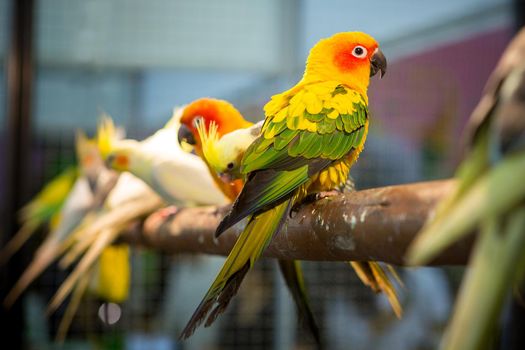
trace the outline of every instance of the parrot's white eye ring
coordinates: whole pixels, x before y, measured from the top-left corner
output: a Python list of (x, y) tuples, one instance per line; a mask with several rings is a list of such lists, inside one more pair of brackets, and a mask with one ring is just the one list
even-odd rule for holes
[(196, 116), (193, 121), (193, 125), (195, 128), (199, 128), (198, 127), (200, 123), (204, 123), (204, 118), (201, 116)]
[(367, 56), (367, 49), (364, 47), (360, 45), (358, 45), (354, 47), (351, 54), (357, 58), (363, 58)]

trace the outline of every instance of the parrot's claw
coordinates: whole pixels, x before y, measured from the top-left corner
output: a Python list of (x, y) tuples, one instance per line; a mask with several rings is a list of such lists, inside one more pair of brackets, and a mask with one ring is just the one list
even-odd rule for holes
[(319, 200), (336, 196), (340, 195), (342, 192), (342, 191), (335, 189), (333, 190), (328, 191), (324, 191), (314, 194), (316, 202), (318, 200)]
[(161, 209), (157, 211), (156, 215), (163, 220), (165, 220), (174, 215), (178, 213), (179, 209), (175, 206), (172, 205)]
[(320, 192), (307, 195), (301, 202), (293, 206), (289, 214), (290, 218), (293, 218), (298, 211), (299, 211), (302, 206), (310, 204), (322, 199), (329, 198), (331, 197), (340, 195), (344, 191), (338, 189), (334, 189), (334, 190)]

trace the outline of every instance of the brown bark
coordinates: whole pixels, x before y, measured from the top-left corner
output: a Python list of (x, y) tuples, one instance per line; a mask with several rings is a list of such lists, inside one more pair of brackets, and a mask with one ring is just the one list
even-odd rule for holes
[[(437, 202), (452, 189), (454, 182), (450, 180), (444, 180), (371, 189), (338, 195), (303, 205), (294, 212), (281, 232), (277, 234), (263, 255), (269, 257), (283, 259), (338, 261), (359, 260), (376, 260), (404, 266), (404, 254), (409, 244), (420, 229), (428, 216), (432, 213)], [(147, 218), (142, 227), (125, 233), (123, 240), (170, 253), (199, 253), (227, 255), (242, 229), (244, 222), (237, 225), (227, 231), (217, 239), (212, 238), (216, 227), (229, 207), (217, 208), (206, 207), (179, 209), (176, 214), (168, 217), (160, 213), (156, 213)], [(453, 245), (431, 263), (442, 265), (466, 264), (472, 242), (471, 238)]]

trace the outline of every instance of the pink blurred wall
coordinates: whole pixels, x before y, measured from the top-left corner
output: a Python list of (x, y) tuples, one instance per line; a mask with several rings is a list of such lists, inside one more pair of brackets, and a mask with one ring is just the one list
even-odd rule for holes
[(377, 78), (372, 81), (369, 94), (373, 120), (371, 124), (375, 134), (387, 133), (392, 137), (400, 137), (418, 148), (431, 146), (443, 154), (454, 163), (462, 153), (457, 150), (462, 146), (461, 133), (471, 112), (477, 103), (487, 78), (495, 66), (502, 52), (512, 36), (511, 28), (501, 28), (478, 34), (462, 41), (453, 41), (407, 58), (401, 59), (390, 64), (386, 76), (380, 82)]

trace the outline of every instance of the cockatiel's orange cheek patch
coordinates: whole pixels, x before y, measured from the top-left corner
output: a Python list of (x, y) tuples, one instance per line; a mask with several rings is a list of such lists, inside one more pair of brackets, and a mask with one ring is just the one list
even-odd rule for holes
[(115, 159), (115, 163), (118, 167), (123, 168), (128, 168), (129, 162), (129, 160), (127, 156), (123, 155), (117, 155)]
[(82, 160), (83, 165), (87, 167), (91, 165), (94, 161), (94, 156), (90, 154), (89, 154), (85, 156), (84, 156)]

